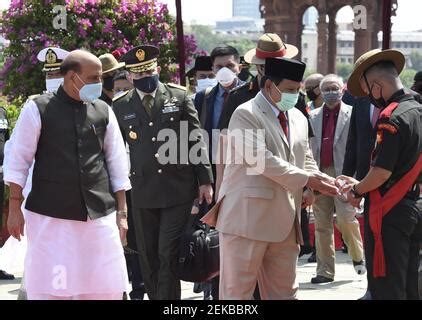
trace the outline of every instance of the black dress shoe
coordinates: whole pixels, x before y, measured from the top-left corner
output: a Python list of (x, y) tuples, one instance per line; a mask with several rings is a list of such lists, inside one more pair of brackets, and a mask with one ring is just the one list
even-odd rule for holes
[(129, 295), (131, 300), (144, 300), (145, 289), (141, 288), (140, 289), (132, 290)]
[(313, 252), (313, 247), (310, 245), (303, 245), (300, 250), (299, 257), (304, 256), (302, 255), (308, 254)]
[(13, 280), (15, 279), (14, 275), (10, 274), (3, 270), (0, 270), (0, 280)]
[(310, 257), (309, 257), (307, 261), (309, 262), (307, 263), (315, 263), (316, 261), (316, 252), (314, 251)]
[(332, 282), (335, 280), (324, 276), (318, 275), (317, 276), (311, 279), (311, 283), (316, 284), (327, 283)]
[(362, 275), (364, 275), (367, 271), (365, 263), (363, 260), (359, 261), (360, 262), (353, 261), (353, 265), (355, 270), (357, 274)]

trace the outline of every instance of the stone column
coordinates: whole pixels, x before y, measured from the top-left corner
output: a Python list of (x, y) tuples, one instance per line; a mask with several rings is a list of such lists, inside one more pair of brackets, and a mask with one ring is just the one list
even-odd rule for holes
[(328, 53), (327, 72), (330, 73), (336, 73), (336, 67), (337, 47), (337, 40), (336, 36), (338, 27), (335, 20), (336, 16), (336, 12), (329, 14), (328, 33)]
[(376, 29), (374, 26), (375, 22), (374, 19), (374, 15), (369, 12), (367, 14), (367, 29), (355, 29), (355, 38), (354, 57), (355, 61), (363, 54), (368, 51), (374, 48), (374, 34)]
[(327, 31), (327, 27), (326, 16), (325, 12), (319, 14), (319, 20), (317, 24), (318, 38), (318, 49), (317, 68), (317, 72), (323, 74), (327, 74), (328, 66), (328, 54)]

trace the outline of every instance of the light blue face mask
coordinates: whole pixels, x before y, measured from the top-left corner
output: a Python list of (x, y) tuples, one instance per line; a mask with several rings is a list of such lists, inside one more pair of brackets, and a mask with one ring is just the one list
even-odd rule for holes
[(79, 90), (79, 95), (81, 100), (85, 102), (92, 102), (100, 97), (102, 92), (102, 82), (95, 83), (89, 84), (85, 84), (85, 82), (80, 78), (78, 74), (76, 74), (79, 79), (85, 85), (80, 89)]
[(281, 100), (278, 102), (276, 102), (276, 105), (279, 110), (283, 112), (287, 111), (293, 108), (294, 108), (297, 103), (299, 95), (299, 93), (295, 93), (281, 92), (274, 83), (273, 83), (278, 92), (281, 94)]
[(322, 92), (323, 97), (324, 101), (327, 105), (335, 105), (340, 102), (342, 98), (342, 94), (341, 91), (337, 90), (338, 91), (326, 91)]

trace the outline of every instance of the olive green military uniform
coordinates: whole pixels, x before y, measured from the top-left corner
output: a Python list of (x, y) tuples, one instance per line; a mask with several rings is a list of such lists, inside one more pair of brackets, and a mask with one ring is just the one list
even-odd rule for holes
[[(199, 146), (202, 153), (202, 159), (208, 159), (207, 149), (201, 134), (195, 134), (195, 141), (188, 141), (190, 133), (200, 127), (197, 113), (185, 88), (176, 85), (159, 83), (151, 110), (150, 115), (142, 104), (141, 98), (137, 89), (133, 89), (113, 102), (113, 109), (116, 115), (125, 140), (128, 144), (130, 150), (133, 215), (138, 246), (141, 252), (141, 265), (146, 289), (150, 299), (180, 299), (180, 282), (177, 276), (177, 262), (180, 238), (189, 217), (194, 199), (198, 196), (198, 186), (212, 183), (213, 179), (209, 163), (192, 164), (187, 155), (194, 145)], [(174, 147), (177, 143), (177, 163), (164, 164), (163, 160), (168, 154), (165, 147)], [(167, 139), (160, 139), (163, 129), (172, 129), (175, 140), (166, 144)]]

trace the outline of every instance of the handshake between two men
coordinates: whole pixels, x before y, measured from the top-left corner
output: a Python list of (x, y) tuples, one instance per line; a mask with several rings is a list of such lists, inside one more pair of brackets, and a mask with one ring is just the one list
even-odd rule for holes
[(330, 196), (340, 196), (343, 200), (349, 202), (353, 206), (359, 208), (363, 196), (357, 194), (353, 188), (359, 181), (351, 177), (346, 176), (342, 175), (336, 178), (334, 178), (326, 174), (319, 172), (313, 172), (309, 177), (308, 182), (306, 186), (308, 188), (304, 191), (302, 203), (302, 208), (308, 207), (313, 203), (315, 198), (312, 191), (316, 191), (322, 194)]

